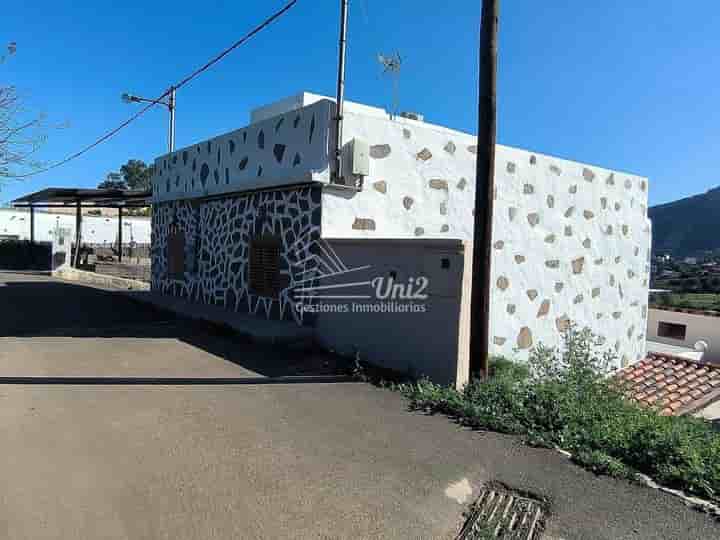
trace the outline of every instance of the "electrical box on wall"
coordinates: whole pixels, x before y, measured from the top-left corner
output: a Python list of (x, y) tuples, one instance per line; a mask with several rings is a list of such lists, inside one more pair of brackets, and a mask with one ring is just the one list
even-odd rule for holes
[(352, 186), (358, 189), (362, 189), (363, 179), (370, 174), (369, 144), (363, 140), (354, 138), (343, 146), (342, 155), (342, 182), (347, 186)]
[(355, 176), (368, 176), (370, 173), (369, 144), (361, 139), (353, 138), (350, 142), (350, 156), (351, 162), (348, 172)]

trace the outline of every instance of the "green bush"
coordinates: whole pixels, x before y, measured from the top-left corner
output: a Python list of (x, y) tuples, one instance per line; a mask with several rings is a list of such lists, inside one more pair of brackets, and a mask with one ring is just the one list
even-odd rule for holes
[(646, 473), (660, 483), (720, 502), (720, 435), (706, 421), (689, 417), (660, 416), (657, 411), (639, 406), (625, 399), (613, 379), (606, 377), (615, 359), (615, 353), (602, 350), (603, 343), (589, 331), (572, 327), (564, 334), (564, 344), (561, 350), (539, 346), (533, 350), (526, 366), (495, 358), (491, 364), (491, 377), (484, 381), (472, 381), (461, 391), (438, 385), (426, 380), (398, 386), (414, 408), (446, 414), (473, 428), (523, 435), (530, 444), (564, 448), (573, 453), (576, 462), (598, 473), (627, 477), (638, 471)]

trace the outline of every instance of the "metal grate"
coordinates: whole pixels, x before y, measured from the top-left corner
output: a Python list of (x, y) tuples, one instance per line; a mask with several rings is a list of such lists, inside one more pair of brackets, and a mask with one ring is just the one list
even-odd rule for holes
[(458, 540), (484, 540), (489, 539), (512, 540), (539, 540), (546, 515), (545, 505), (540, 501), (519, 494), (500, 486), (489, 486), (482, 490), (479, 498), (473, 506), (466, 522), (458, 537)]
[(282, 289), (287, 284), (280, 271), (280, 256), (281, 242), (279, 238), (271, 235), (252, 239), (250, 248), (249, 269), (249, 285), (252, 292), (260, 296), (269, 297), (277, 297)]

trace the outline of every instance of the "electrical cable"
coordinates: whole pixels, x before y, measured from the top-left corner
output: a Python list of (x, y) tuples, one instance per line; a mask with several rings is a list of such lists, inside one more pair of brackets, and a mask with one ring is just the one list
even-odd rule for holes
[(89, 145), (57, 162), (43, 168), (28, 173), (9, 176), (12, 178), (25, 178), (46, 172), (61, 166), (81, 156), (112, 137), (156, 105), (161, 100), (169, 95), (173, 89), (177, 89), (185, 85), (219, 61), (231, 52), (248, 41), (294, 7), (298, 0), (291, 0), (282, 8), (273, 14), (229, 47), (177, 83), (169, 88), (162, 94), (118, 126), (106, 133)]

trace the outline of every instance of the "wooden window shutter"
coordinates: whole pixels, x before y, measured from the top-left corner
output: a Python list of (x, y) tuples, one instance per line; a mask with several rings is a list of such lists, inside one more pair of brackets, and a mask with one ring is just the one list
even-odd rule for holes
[(281, 241), (279, 237), (267, 235), (251, 239), (249, 263), (249, 287), (252, 293), (266, 297), (278, 297), (283, 288), (287, 286), (287, 277), (282, 275), (280, 270), (281, 252)]
[(183, 279), (185, 270), (185, 237), (184, 232), (176, 225), (172, 225), (167, 240), (167, 248), (168, 270), (169, 277), (177, 279)]

